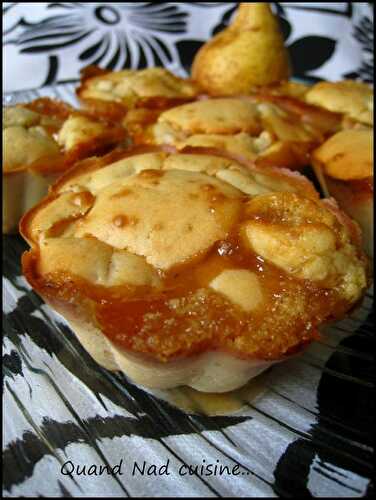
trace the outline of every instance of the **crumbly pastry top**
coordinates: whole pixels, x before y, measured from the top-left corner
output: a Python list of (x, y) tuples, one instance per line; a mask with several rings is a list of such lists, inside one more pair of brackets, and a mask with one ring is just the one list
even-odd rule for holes
[(114, 101), (123, 104), (127, 107), (131, 108), (135, 106), (140, 100), (159, 97), (172, 99), (177, 98), (191, 98), (197, 95), (199, 92), (197, 85), (186, 79), (179, 78), (164, 68), (148, 68), (143, 70), (125, 70), (114, 72), (108, 72), (102, 71), (96, 76), (92, 76), (88, 75), (83, 77), (81, 85), (77, 91), (80, 98), (84, 100)]
[(201, 99), (157, 113), (135, 110), (127, 115), (123, 123), (136, 143), (171, 144), (180, 149), (188, 146), (199, 147), (215, 147), (254, 160), (261, 165), (270, 164), (293, 167), (307, 165), (309, 152), (324, 140), (327, 134), (338, 129), (339, 121), (336, 115), (305, 105), (294, 99), (264, 94), (245, 97)]
[(372, 86), (362, 82), (347, 80), (336, 82), (320, 82), (315, 85), (305, 94), (305, 98), (308, 103), (315, 104), (334, 112), (342, 113), (355, 120), (369, 125), (373, 125), (373, 90)]
[(63, 170), (74, 161), (93, 152), (99, 152), (104, 148), (122, 140), (125, 136), (125, 131), (122, 126), (107, 123), (94, 117), (76, 110), (63, 103), (46, 98), (41, 98), (26, 104), (21, 104), (3, 108), (3, 172), (12, 172), (30, 168), (31, 169), (46, 171)]
[(47, 156), (56, 157), (60, 154), (60, 149), (58, 143), (47, 130), (57, 132), (62, 124), (62, 120), (56, 117), (43, 116), (22, 106), (13, 106), (11, 107), (3, 108), (3, 171), (9, 171), (32, 164), (38, 160)]
[(52, 188), (50, 195), (24, 217), (21, 223), (21, 232), (32, 248), (23, 258), (24, 273), (32, 286), (48, 301), (62, 308), (75, 308), (78, 317), (84, 315), (118, 346), (164, 362), (209, 350), (223, 350), (241, 358), (278, 359), (299, 349), (314, 338), (317, 325), (330, 318), (340, 317), (361, 295), (366, 286), (366, 264), (356, 241), (356, 227), (350, 222), (342, 223), (336, 210), (320, 201), (310, 183), (299, 175), (272, 168), (260, 169), (242, 165), (227, 155), (190, 153), (176, 154), (167, 148), (151, 148), (130, 153), (114, 152), (103, 158), (85, 160), (61, 178)]
[(173, 108), (162, 113), (159, 117), (158, 123), (168, 123), (182, 132), (190, 135), (197, 134), (232, 134), (240, 132), (247, 132), (255, 136), (262, 131), (261, 125), (260, 114), (257, 104), (250, 101), (233, 98), (224, 98), (220, 99), (210, 99), (197, 101)]

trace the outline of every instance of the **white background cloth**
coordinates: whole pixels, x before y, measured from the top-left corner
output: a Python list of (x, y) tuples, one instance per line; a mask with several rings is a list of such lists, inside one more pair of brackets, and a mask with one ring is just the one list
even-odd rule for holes
[[(61, 2), (19, 3), (3, 2), (3, 46), (4, 66), (3, 87), (5, 92), (39, 87), (43, 85), (78, 79), (80, 68), (93, 63), (114, 69), (129, 67), (135, 68), (156, 65), (162, 65), (181, 75), (185, 75), (195, 52), (201, 44), (230, 21), (237, 3), (205, 3), (201, 2), (163, 3), (132, 2), (126, 3), (95, 3)], [(296, 77), (334, 80), (344, 78), (358, 78), (371, 82), (373, 71), (373, 9), (369, 3), (320, 2), (302, 3), (272, 3), (280, 17), (287, 45), (291, 54)]]

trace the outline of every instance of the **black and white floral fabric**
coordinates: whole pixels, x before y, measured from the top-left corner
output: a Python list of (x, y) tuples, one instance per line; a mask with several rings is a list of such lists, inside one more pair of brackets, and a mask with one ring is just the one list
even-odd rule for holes
[[(203, 42), (228, 24), (238, 3), (228, 2), (191, 2), (169, 3), (142, 2), (88, 3), (79, 2), (27, 3), (3, 2), (3, 17), (4, 88), (7, 92), (78, 79), (80, 69), (89, 64), (95, 64), (114, 70), (125, 68), (142, 68), (155, 65), (163, 66), (183, 76), (188, 72), (194, 55)], [(301, 78), (335, 80), (345, 78), (351, 78), (373, 81), (373, 8), (371, 3), (320, 2), (302, 3), (274, 3), (273, 7), (279, 16), (284, 35), (291, 54), (295, 76)]]

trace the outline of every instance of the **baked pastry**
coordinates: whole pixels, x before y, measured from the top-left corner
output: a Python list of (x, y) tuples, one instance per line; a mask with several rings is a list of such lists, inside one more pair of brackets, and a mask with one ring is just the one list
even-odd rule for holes
[(206, 92), (212, 95), (226, 95), (249, 94), (255, 86), (266, 85), (287, 80), (290, 74), (290, 68), (288, 52), (284, 45), (283, 37), (277, 19), (273, 14), (268, 3), (262, 2), (240, 3), (233, 23), (202, 46), (194, 58), (192, 66), (192, 76)]
[(373, 88), (368, 84), (362, 82), (349, 80), (333, 82), (322, 81), (316, 84), (305, 94), (305, 100), (309, 103), (320, 106), (331, 111), (342, 113), (347, 117), (355, 121), (369, 125), (373, 125)]
[(342, 130), (331, 137), (312, 154), (312, 163), (326, 195), (335, 197), (342, 209), (358, 222), (362, 229), (364, 249), (369, 256), (373, 258), (373, 229), (374, 225), (373, 216), (373, 129), (367, 128)]
[(198, 85), (192, 81), (178, 77), (164, 68), (149, 68), (141, 70), (125, 70), (114, 72), (91, 66), (82, 71), (81, 83), (76, 92), (79, 98), (86, 107), (108, 116), (119, 119), (124, 116), (126, 112), (134, 107), (164, 109), (191, 100), (201, 92)]
[(298, 173), (282, 169), (252, 167), (249, 163), (243, 165), (218, 151), (205, 155), (194, 149), (178, 154), (170, 147), (143, 147), (130, 152), (115, 151), (103, 157), (84, 160), (59, 179), (46, 198), (24, 216), (20, 225), (21, 233), (32, 248), (22, 258), (23, 271), (29, 283), (47, 302), (67, 319), (84, 346), (97, 361), (109, 369), (122, 370), (137, 383), (154, 388), (169, 388), (185, 384), (202, 391), (223, 392), (237, 388), (272, 364), (283, 360), (300, 351), (316, 337), (318, 325), (327, 320), (342, 317), (360, 298), (367, 285), (366, 260), (359, 248), (357, 227), (329, 201), (322, 202), (310, 182)]
[(110, 148), (124, 140), (126, 133), (123, 127), (74, 109), (64, 103), (45, 98), (41, 98), (27, 104), (21, 104), (3, 108), (3, 233), (16, 231), (20, 217), (46, 194), (49, 184), (76, 161), (87, 156), (108, 152)]
[(157, 113), (153, 110), (134, 110), (129, 112), (123, 122), (135, 144), (171, 144), (180, 149), (190, 146), (197, 147), (212, 147), (224, 150), (253, 161), (260, 165), (274, 165), (295, 168), (307, 165), (310, 151), (322, 142), (328, 133), (337, 130), (340, 122), (337, 115), (302, 103), (291, 98), (289, 99), (260, 94), (245, 98), (237, 97), (201, 99)]

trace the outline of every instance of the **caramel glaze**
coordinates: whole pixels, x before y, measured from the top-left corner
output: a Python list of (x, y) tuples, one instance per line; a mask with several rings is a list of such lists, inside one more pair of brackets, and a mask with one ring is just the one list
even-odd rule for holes
[[(299, 351), (318, 336), (317, 327), (322, 322), (342, 317), (350, 305), (325, 283), (299, 279), (287, 274), (251, 251), (243, 242), (240, 228), (246, 209), (233, 230), (225, 239), (216, 242), (208, 252), (165, 272), (158, 271), (163, 285), (159, 288), (126, 285), (113, 287), (95, 285), (68, 273), (55, 273), (41, 277), (38, 272), (38, 255), (35, 249), (23, 255), (23, 268), (28, 281), (49, 303), (68, 308), (79, 308), (83, 311), (91, 311), (99, 328), (116, 345), (130, 351), (163, 362), (190, 356), (209, 350), (221, 350), (244, 359), (276, 360)], [(246, 269), (255, 273), (259, 281), (264, 299), (261, 305), (251, 312), (245, 312), (208, 286), (212, 279), (225, 269)]]
[(369, 177), (364, 179), (358, 180), (344, 181), (349, 187), (354, 194), (361, 193), (368, 194), (372, 196), (374, 191), (374, 179), (373, 177)]
[(58, 131), (63, 123), (69, 116), (73, 110), (69, 105), (60, 101), (56, 101), (47, 97), (43, 97), (34, 100), (28, 103), (22, 104), (22, 106), (30, 110), (39, 114), (47, 116), (51, 118), (56, 121), (56, 128), (52, 127), (52, 133)]
[(373, 201), (374, 185), (374, 177), (369, 177), (364, 179), (352, 180), (340, 180), (326, 175), (326, 180), (329, 190), (338, 201), (344, 203), (361, 203), (365, 201)]

